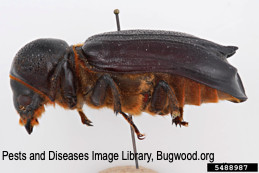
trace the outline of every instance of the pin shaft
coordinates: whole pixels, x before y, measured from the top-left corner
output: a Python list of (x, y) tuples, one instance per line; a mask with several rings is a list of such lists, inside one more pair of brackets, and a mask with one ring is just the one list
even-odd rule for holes
[[(137, 151), (136, 144), (135, 135), (134, 131), (132, 127), (130, 127), (131, 131), (132, 143), (133, 147), (133, 151), (136, 156)], [(139, 169), (138, 158), (136, 158), (135, 161), (136, 169)], [(132, 115), (129, 115), (129, 117), (132, 121)]]
[[(134, 130), (130, 125), (131, 133), (132, 140), (133, 150), (133, 151), (136, 156), (137, 150), (135, 136)], [(116, 9), (114, 11), (115, 17), (116, 15), (117, 30), (120, 31), (120, 26), (119, 15), (119, 11), (120, 10)], [(135, 161), (136, 169), (139, 169), (138, 158), (136, 158)], [(129, 114), (129, 117), (132, 122), (132, 115)]]

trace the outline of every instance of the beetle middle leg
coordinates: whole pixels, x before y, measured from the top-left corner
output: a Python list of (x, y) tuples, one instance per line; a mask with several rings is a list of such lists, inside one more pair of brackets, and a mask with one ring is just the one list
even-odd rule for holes
[(107, 74), (105, 74), (98, 79), (93, 89), (92, 94), (90, 98), (93, 105), (94, 104), (96, 106), (100, 106), (104, 104), (106, 96), (107, 91), (110, 87), (113, 97), (114, 110), (115, 114), (116, 114), (120, 113), (127, 121), (131, 126), (134, 130), (139, 140), (140, 139), (144, 139), (144, 135), (140, 133), (138, 129), (132, 120), (126, 113), (122, 112), (121, 107), (120, 96), (117, 85), (116, 84), (112, 78)]
[(188, 123), (183, 121), (183, 108), (178, 106), (180, 105), (179, 104), (176, 96), (174, 91), (166, 82), (162, 80), (163, 81), (159, 81), (157, 85), (155, 86), (154, 91), (152, 95), (151, 102), (151, 109), (152, 111), (162, 115), (167, 114), (168, 110), (166, 106), (167, 106), (167, 98), (169, 102), (168, 105), (170, 110), (170, 114), (171, 114), (173, 118), (172, 123), (175, 123), (177, 127), (178, 123), (181, 127), (181, 125), (187, 126), (189, 124)]

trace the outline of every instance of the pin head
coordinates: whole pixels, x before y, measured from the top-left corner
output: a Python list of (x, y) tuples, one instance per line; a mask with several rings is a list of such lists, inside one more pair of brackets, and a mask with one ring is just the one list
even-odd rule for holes
[(115, 9), (114, 12), (114, 14), (119, 14), (119, 9)]

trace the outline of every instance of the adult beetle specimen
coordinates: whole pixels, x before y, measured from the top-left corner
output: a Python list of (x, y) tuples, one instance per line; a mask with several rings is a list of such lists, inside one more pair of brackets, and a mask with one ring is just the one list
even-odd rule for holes
[(230, 46), (224, 46), (183, 33), (165, 31), (143, 30), (125, 30), (95, 35), (87, 39), (84, 44), (70, 46), (64, 41), (56, 39), (38, 39), (27, 44), (16, 54), (11, 69), (10, 74), (14, 105), (20, 116), (20, 123), (25, 126), (28, 133), (32, 132), (34, 125), (38, 124), (38, 118), (44, 110), (44, 105), (56, 103), (67, 109), (77, 109), (83, 124), (91, 126), (91, 122), (85, 115), (82, 110), (84, 103), (94, 108), (110, 107), (117, 113), (121, 114), (132, 126), (139, 139), (144, 138), (127, 114), (136, 115), (146, 112), (152, 115), (164, 115), (171, 114), (173, 118), (173, 123), (186, 126), (187, 122), (183, 121), (183, 108), (185, 104), (198, 105), (205, 103), (215, 103), (222, 99), (237, 103), (247, 100), (241, 80), (235, 68), (228, 63), (227, 58), (233, 55), (238, 47)]

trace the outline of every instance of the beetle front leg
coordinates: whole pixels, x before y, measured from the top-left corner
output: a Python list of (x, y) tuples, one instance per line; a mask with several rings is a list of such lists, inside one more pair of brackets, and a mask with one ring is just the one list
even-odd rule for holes
[[(67, 59), (64, 59), (64, 61), (62, 67), (64, 76), (63, 77), (61, 80), (61, 87), (63, 92), (63, 96), (66, 102), (69, 106), (71, 108), (75, 107), (77, 104), (76, 86), (73, 71), (72, 73), (72, 69), (69, 64)], [(92, 123), (87, 117), (84, 113), (82, 109), (81, 108), (77, 108), (77, 110), (80, 116), (82, 123), (88, 126), (94, 126), (90, 123)]]
[(65, 61), (63, 64), (63, 72), (64, 76), (61, 79), (61, 87), (63, 92), (63, 96), (66, 102), (70, 108), (71, 108), (75, 107), (77, 103), (76, 86), (75, 82), (74, 75), (70, 66), (69, 65), (68, 61)]
[(109, 88), (110, 88), (113, 96), (114, 107), (114, 111), (116, 114), (119, 113), (124, 117), (134, 130), (139, 139), (144, 139), (144, 135), (140, 133), (138, 129), (132, 120), (126, 113), (122, 112), (121, 107), (120, 96), (117, 85), (116, 84), (110, 76), (106, 74), (106, 75), (101, 76), (97, 81), (93, 89), (93, 90), (92, 94), (90, 98), (93, 105), (94, 104), (95, 106), (99, 106), (103, 105), (106, 97), (106, 93), (108, 89)]

